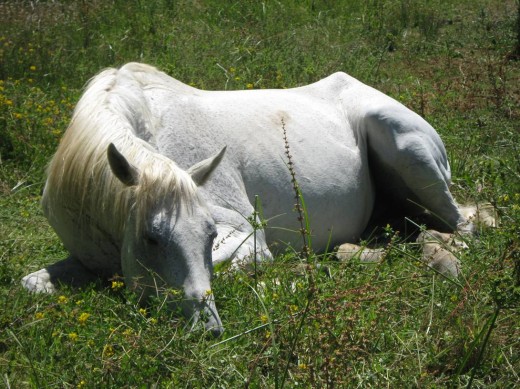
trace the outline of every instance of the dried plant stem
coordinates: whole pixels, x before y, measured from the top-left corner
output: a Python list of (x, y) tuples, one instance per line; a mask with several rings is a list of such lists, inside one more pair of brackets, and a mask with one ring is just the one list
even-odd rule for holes
[(310, 233), (306, 225), (304, 214), (304, 210), (302, 204), (302, 198), (300, 189), (296, 179), (296, 174), (294, 168), (294, 164), (292, 160), (292, 156), (290, 153), (290, 148), (287, 135), (287, 131), (283, 117), (281, 121), (282, 125), (283, 135), (285, 147), (285, 152), (287, 159), (287, 164), (291, 177), (291, 181), (295, 195), (295, 203), (294, 208), (297, 213), (297, 218), (300, 225), (300, 232), (302, 239), (303, 243), (302, 248), (302, 254), (304, 258), (309, 259), (310, 253), (310, 248), (308, 242), (308, 234)]
[[(295, 209), (300, 227), (300, 232), (302, 239), (302, 255), (306, 260), (306, 274), (308, 278), (309, 286), (306, 303), (295, 332), (292, 337), (290, 344), (289, 356), (294, 354), (298, 341), (303, 329), (304, 324), (309, 314), (311, 303), (316, 293), (315, 280), (313, 274), (313, 267), (310, 261), (311, 256), (310, 231), (309, 222), (304, 200), (297, 181), (293, 162), (289, 144), (285, 122), (282, 117), (282, 124), (285, 152), (287, 159), (287, 164), (291, 177), (291, 182), (293, 187), (295, 198)], [(276, 381), (276, 388), (283, 388), (287, 379), (290, 361), (289, 357), (285, 366), (282, 377), (280, 382)]]

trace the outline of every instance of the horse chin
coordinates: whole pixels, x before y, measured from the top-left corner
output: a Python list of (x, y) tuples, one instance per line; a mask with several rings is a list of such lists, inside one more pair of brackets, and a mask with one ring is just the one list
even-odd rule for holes
[(224, 329), (221, 321), (216, 310), (212, 310), (206, 307), (203, 314), (209, 319), (204, 322), (205, 331), (212, 335), (212, 336), (216, 338), (221, 336), (224, 331)]
[(190, 327), (190, 331), (196, 331), (203, 326), (206, 332), (216, 338), (222, 335), (224, 329), (213, 299), (212, 298), (201, 302), (190, 300), (185, 301), (182, 305), (182, 310), (185, 317), (190, 320), (191, 325)]

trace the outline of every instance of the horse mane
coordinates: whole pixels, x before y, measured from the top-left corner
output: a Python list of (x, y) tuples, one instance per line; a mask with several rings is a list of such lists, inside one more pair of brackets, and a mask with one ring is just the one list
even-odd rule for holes
[[(142, 230), (147, 210), (156, 205), (158, 201), (166, 200), (171, 207), (192, 204), (198, 197), (195, 184), (188, 173), (181, 169), (170, 159), (156, 152), (151, 145), (136, 136), (137, 128), (154, 133), (154, 123), (143, 92), (146, 80), (142, 75), (147, 75), (158, 82), (167, 76), (149, 65), (129, 64), (119, 69), (107, 69), (101, 72), (90, 81), (76, 107), (71, 122), (62, 139), (56, 152), (47, 169), (47, 181), (42, 202), (48, 215), (59, 208), (71, 212), (83, 228), (97, 228), (121, 238), (130, 208), (135, 207), (136, 212), (137, 234)], [(107, 156), (107, 149), (110, 143), (114, 144), (130, 163), (139, 169), (140, 175), (138, 186), (127, 187), (118, 180), (110, 169)]]

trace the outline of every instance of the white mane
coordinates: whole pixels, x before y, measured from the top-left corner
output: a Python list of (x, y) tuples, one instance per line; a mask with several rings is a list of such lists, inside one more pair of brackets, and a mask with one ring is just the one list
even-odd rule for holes
[[(82, 224), (81, 228), (98, 228), (102, 226), (116, 237), (121, 236), (130, 207), (136, 207), (137, 223), (139, 229), (148, 209), (163, 199), (171, 199), (171, 206), (188, 203), (198, 198), (196, 194), (196, 186), (191, 177), (171, 160), (155, 152), (149, 144), (135, 136), (136, 129), (140, 128), (154, 133), (150, 112), (142, 91), (143, 86), (135, 77), (135, 72), (162, 74), (152, 67), (136, 64), (129, 64), (119, 70), (115, 69), (104, 70), (90, 81), (83, 96), (77, 105), (71, 122), (47, 170), (48, 176), (43, 202), (49, 215), (58, 207), (68, 210), (79, 211), (79, 219)], [(116, 178), (110, 169), (107, 157), (107, 149), (110, 143), (114, 144), (124, 157), (140, 171), (139, 186), (127, 187)]]

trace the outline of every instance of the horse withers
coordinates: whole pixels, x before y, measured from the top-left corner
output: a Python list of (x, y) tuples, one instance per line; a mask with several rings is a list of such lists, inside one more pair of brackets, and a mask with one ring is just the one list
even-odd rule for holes
[[(293, 214), (294, 200), (291, 172), (296, 175), (312, 228), (313, 249), (318, 251), (347, 242), (357, 242), (373, 216), (376, 202), (388, 196), (410, 214), (426, 208), (441, 221), (446, 230), (471, 229), (449, 191), (451, 175), (444, 145), (435, 130), (422, 118), (391, 98), (343, 73), (336, 73), (311, 85), (285, 90), (205, 91), (188, 86), (147, 65), (131, 63), (119, 69), (106, 69), (91, 81), (77, 106), (71, 123), (48, 169), (48, 177), (42, 201), (45, 214), (70, 254), (68, 259), (26, 276), (22, 282), (29, 290), (52, 291), (58, 281), (82, 283), (88, 273), (108, 277), (122, 273), (128, 286), (147, 296), (159, 287), (178, 288), (184, 292), (183, 312), (189, 317), (203, 317), (207, 329), (218, 335), (222, 330), (210, 284), (213, 264), (229, 260), (235, 265), (272, 257), (276, 248), (290, 246), (298, 249), (301, 244), (297, 217)], [(264, 218), (269, 221), (265, 229), (257, 230), (247, 220), (254, 212), (255, 197), (260, 199)], [(292, 171), (287, 167), (286, 149), (290, 150)]]

